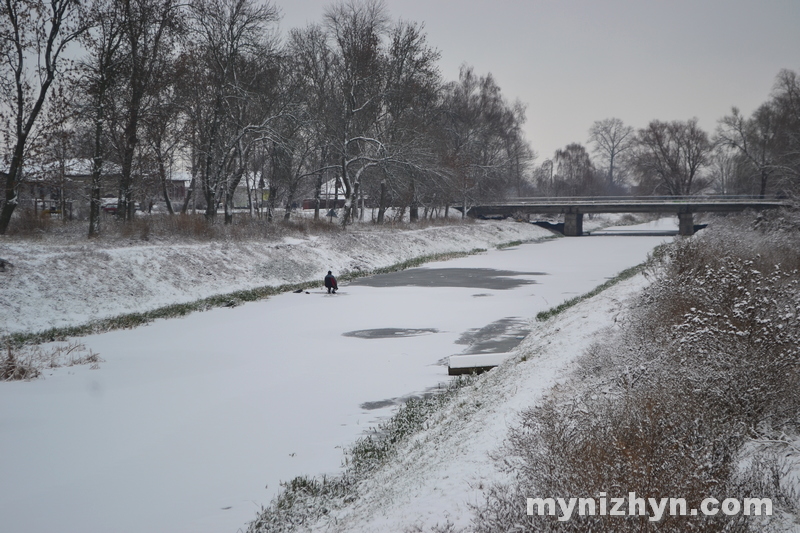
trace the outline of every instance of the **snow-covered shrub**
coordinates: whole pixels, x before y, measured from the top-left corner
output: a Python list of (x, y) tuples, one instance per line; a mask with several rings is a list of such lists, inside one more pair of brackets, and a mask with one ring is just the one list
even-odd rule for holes
[(702, 498), (770, 497), (785, 510), (795, 511), (782, 475), (765, 475), (766, 456), (753, 453), (747, 445), (755, 440), (787, 442), (786, 435), (797, 435), (800, 422), (800, 243), (799, 227), (782, 218), (780, 224), (736, 218), (692, 239), (681, 240), (661, 252), (648, 272), (655, 280), (641, 298), (627, 323), (609, 341), (590, 350), (567, 388), (553, 392), (548, 402), (522, 413), (520, 425), (512, 429), (499, 461), (517, 482), (492, 488), (485, 504), (476, 509), (475, 530), (480, 532), (517, 530), (560, 531), (747, 531), (764, 527), (759, 518), (741, 516), (666, 516), (656, 523), (646, 517), (574, 516), (569, 522), (558, 521), (556, 516), (526, 516), (525, 498), (623, 497), (631, 491), (646, 498), (685, 497), (689, 508), (699, 508)]

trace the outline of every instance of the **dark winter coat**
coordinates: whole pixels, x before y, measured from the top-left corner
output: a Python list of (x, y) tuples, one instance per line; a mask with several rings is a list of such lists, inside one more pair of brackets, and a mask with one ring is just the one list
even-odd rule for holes
[(338, 289), (338, 287), (337, 282), (335, 278), (332, 274), (329, 274), (325, 276), (324, 281), (325, 287), (328, 288)]

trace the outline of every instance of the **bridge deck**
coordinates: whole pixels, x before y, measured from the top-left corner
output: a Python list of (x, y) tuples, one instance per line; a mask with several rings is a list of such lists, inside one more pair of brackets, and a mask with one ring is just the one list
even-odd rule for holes
[(539, 213), (543, 214), (574, 213), (613, 213), (636, 212), (671, 213), (718, 212), (735, 212), (749, 209), (762, 210), (788, 206), (788, 201), (777, 199), (764, 199), (752, 197), (705, 196), (703, 197), (571, 197), (549, 198), (519, 198), (506, 201), (481, 204), (469, 209), (469, 216), (511, 215), (515, 213)]

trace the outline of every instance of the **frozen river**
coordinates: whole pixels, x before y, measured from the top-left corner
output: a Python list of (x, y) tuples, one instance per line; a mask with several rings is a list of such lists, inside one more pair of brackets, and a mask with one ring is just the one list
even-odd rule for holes
[(156, 322), (134, 330), (117, 331), (84, 338), (83, 342), (105, 360), (96, 371), (84, 366), (54, 370), (35, 382), (0, 383), (0, 532), (116, 532), (234, 532), (243, 527), (279, 489), (279, 482), (303, 474), (336, 473), (342, 459), (342, 450), (407, 396), (422, 392), (447, 380), (446, 356), (472, 351), (507, 350), (529, 325), (528, 319), (568, 298), (588, 291), (618, 272), (644, 260), (651, 249), (669, 237), (594, 236), (551, 240), (429, 265), (422, 268), (341, 286), (340, 294), (284, 294), (263, 301)]

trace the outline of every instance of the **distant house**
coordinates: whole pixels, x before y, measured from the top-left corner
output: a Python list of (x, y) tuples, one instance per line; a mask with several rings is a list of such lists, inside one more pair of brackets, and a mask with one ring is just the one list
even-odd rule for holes
[[(24, 166), (19, 198), (21, 208), (30, 208), (39, 213), (58, 215), (62, 213), (69, 218), (83, 219), (88, 218), (93, 164), (90, 158), (75, 158), (44, 164)], [(137, 176), (133, 198), (139, 210), (147, 211), (164, 211), (164, 192), (160, 177), (155, 173), (150, 172)], [(121, 170), (119, 165), (107, 161), (103, 164), (101, 178), (101, 208), (105, 213), (114, 214), (117, 208)], [(191, 187), (192, 177), (189, 171), (181, 169), (168, 169), (166, 189), (175, 210), (180, 210)], [(241, 179), (234, 193), (234, 209), (249, 209), (251, 200), (256, 208), (265, 205), (268, 198), (268, 188), (263, 189), (257, 188), (253, 181)], [(205, 210), (205, 199), (200, 185), (196, 183), (191, 207)]]
[[(70, 218), (83, 218), (88, 212), (88, 207), (92, 173), (92, 159), (73, 158), (44, 164), (30, 164), (23, 167), (23, 177), (20, 188), (20, 205), (32, 207), (34, 211), (51, 214), (62, 214)], [(101, 177), (101, 187), (107, 183), (119, 181), (119, 166), (109, 163), (105, 163)]]
[(185, 170), (173, 170), (169, 172), (168, 185), (168, 192), (170, 199), (173, 203), (178, 202), (182, 203), (184, 200), (191, 186), (191, 182), (192, 178), (191, 173)]
[[(81, 219), (88, 217), (93, 164), (90, 158), (74, 158), (40, 165), (28, 165), (23, 168), (24, 175), (21, 187), (20, 196), (21, 206), (27, 205), (38, 211)], [(102, 199), (101, 204), (104, 212), (115, 213), (121, 172), (120, 166), (114, 163), (105, 161), (102, 168), (100, 186)], [(157, 203), (164, 197), (159, 179), (152, 175), (145, 175), (140, 182), (136, 201), (143, 203), (142, 208), (148, 208)], [(181, 203), (186, 195), (190, 178), (183, 172), (173, 172), (167, 185), (167, 189), (172, 201)]]
[[(255, 181), (242, 178), (235, 189), (233, 199), (234, 209), (240, 210), (249, 209), (251, 200), (256, 209), (265, 205), (269, 195), (267, 186), (261, 189)], [(179, 201), (183, 202), (191, 187), (192, 178), (191, 173), (185, 170), (175, 170), (170, 173), (169, 191), (170, 197), (174, 204)], [(206, 202), (198, 176), (192, 196), (192, 209), (206, 210)]]
[[(322, 183), (320, 191), (320, 209), (343, 208), (345, 201), (345, 191), (340, 179), (338, 177)], [(303, 209), (314, 209), (316, 204), (316, 198), (305, 198), (302, 203)]]

